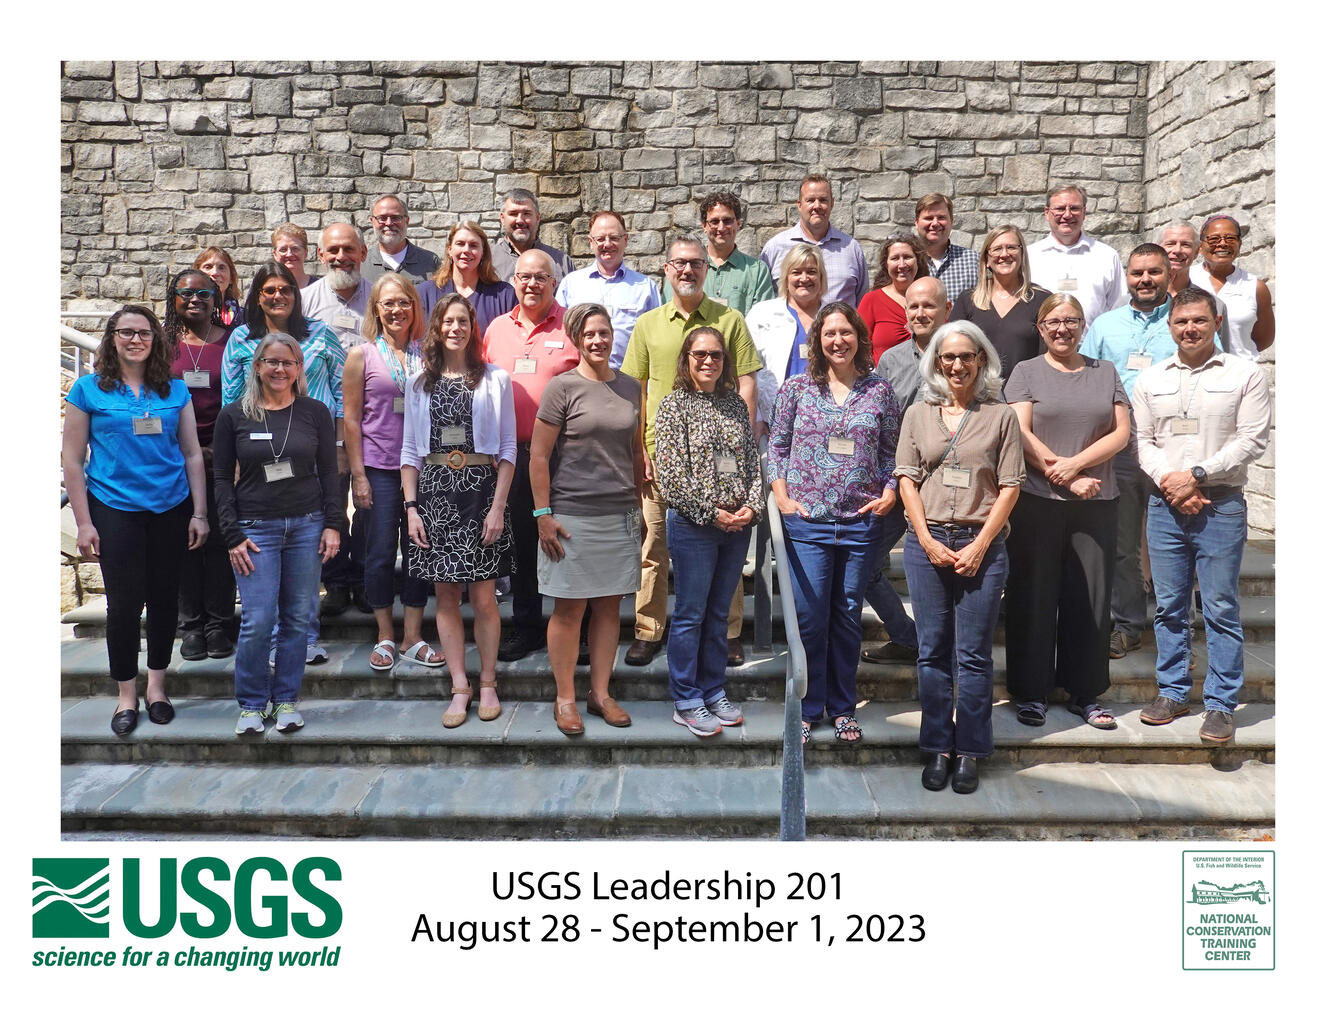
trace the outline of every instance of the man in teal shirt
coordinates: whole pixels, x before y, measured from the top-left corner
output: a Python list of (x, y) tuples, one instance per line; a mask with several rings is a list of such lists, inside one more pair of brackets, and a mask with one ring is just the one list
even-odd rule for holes
[(705, 295), (723, 303), (745, 316), (755, 303), (776, 297), (768, 267), (757, 258), (745, 254), (736, 247), (735, 240), (744, 220), (742, 203), (735, 193), (717, 190), (706, 196), (699, 206), (702, 227), (706, 240), (708, 264), (704, 284)]

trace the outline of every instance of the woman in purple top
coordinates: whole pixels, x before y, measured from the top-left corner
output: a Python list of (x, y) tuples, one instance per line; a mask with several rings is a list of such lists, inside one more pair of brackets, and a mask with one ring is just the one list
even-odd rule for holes
[(412, 282), (400, 273), (383, 274), (372, 287), (363, 324), (364, 343), (349, 350), (343, 371), (344, 442), (350, 469), (354, 507), (367, 511), (364, 592), (377, 620), (377, 640), (368, 661), (372, 670), (390, 672), (399, 658), (427, 667), (443, 667), (446, 658), (429, 647), (422, 633), (423, 611), (429, 592), (428, 584), (405, 571), (400, 594), (404, 609), (402, 641), (395, 647), (393, 611), (396, 551), (409, 552), (399, 463), (403, 444), (406, 386), (422, 367), (420, 339), (427, 328), (420, 300)]
[(859, 657), (863, 595), (881, 537), (881, 519), (896, 503), (894, 463), (899, 431), (899, 409), (889, 382), (872, 373), (870, 333), (852, 306), (835, 301), (821, 308), (810, 330), (807, 372), (786, 380), (777, 394), (770, 425), (771, 486), (783, 517), (801, 635), (808, 663), (808, 691), (803, 703), (803, 738), (810, 738), (810, 726), (827, 714), (832, 718), (838, 741), (857, 743), (863, 731), (854, 718), (856, 669)]
[(416, 286), (425, 311), (430, 312), (441, 298), (455, 293), (467, 299), (475, 311), (480, 335), (484, 336), (491, 321), (498, 316), (510, 312), (519, 302), (511, 284), (499, 279), (493, 266), (489, 243), (482, 227), (474, 222), (462, 222), (455, 225), (448, 236), (446, 253), (434, 276)]

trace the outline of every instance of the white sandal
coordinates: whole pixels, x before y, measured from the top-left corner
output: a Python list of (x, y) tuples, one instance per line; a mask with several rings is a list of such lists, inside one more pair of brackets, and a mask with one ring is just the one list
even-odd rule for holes
[[(424, 640), (420, 640), (408, 649), (401, 652), (400, 657), (406, 661), (429, 668), (439, 668), (446, 665), (445, 657), (434, 651)], [(422, 658), (424, 649), (428, 657), (435, 655), (441, 656), (436, 662)]]
[[(370, 668), (377, 672), (387, 672), (392, 671), (398, 659), (394, 639), (386, 639), (379, 642), (373, 647), (369, 660)], [(390, 661), (384, 665), (379, 665), (375, 662), (376, 656)]]

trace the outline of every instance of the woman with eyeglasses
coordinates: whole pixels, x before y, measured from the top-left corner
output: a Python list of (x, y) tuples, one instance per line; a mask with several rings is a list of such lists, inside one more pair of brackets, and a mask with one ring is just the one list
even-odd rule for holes
[(1189, 277), (1192, 283), (1209, 291), (1225, 303), (1229, 352), (1255, 360), (1261, 352), (1271, 347), (1275, 338), (1275, 324), (1271, 296), (1266, 281), (1235, 264), (1241, 249), (1243, 232), (1238, 221), (1232, 215), (1211, 215), (1202, 226), (1200, 251), (1203, 263), (1189, 267)]
[(916, 233), (900, 231), (891, 235), (882, 245), (877, 264), (878, 270), (871, 289), (859, 302), (858, 309), (871, 334), (873, 367), (886, 351), (910, 338), (905, 309), (906, 305), (905, 292), (912, 281), (931, 274), (928, 257)]
[(144, 629), (147, 646), (147, 704), (151, 722), (169, 724), (175, 713), (165, 691), (165, 677), (175, 637), (181, 561), (186, 549), (198, 549), (208, 537), (203, 464), (187, 385), (172, 377), (167, 337), (151, 310), (131, 304), (110, 316), (94, 359), (94, 372), (77, 379), (66, 399), (62, 445), (63, 480), (77, 527), (77, 548), (82, 557), (100, 561), (107, 602), (106, 644), (111, 678), (117, 682), (118, 700), (110, 725), (118, 736), (128, 735), (137, 726), (139, 711), (137, 685), (141, 612), (146, 611)]
[(495, 580), (511, 573), (514, 547), (507, 502), (514, 473), (517, 450), (512, 381), (508, 373), (484, 361), (476, 318), (469, 302), (455, 293), (438, 300), (430, 315), (422, 348), (422, 369), (408, 385), (400, 465), (410, 547), (406, 556), (407, 574), (435, 585), (437, 630), (452, 682), (450, 704), (442, 716), (442, 726), (453, 729), (464, 724), (474, 692), (465, 668), (465, 635), (460, 606), (464, 584), (473, 612), (473, 635), (480, 661), (478, 719), (493, 721), (503, 712), (497, 693), (496, 661), (500, 638), (500, 616), (495, 597)]
[(441, 298), (450, 294), (457, 294), (468, 300), (476, 313), (480, 336), (485, 336), (488, 327), (493, 319), (512, 310), (519, 303), (512, 284), (499, 279), (493, 266), (490, 244), (482, 227), (474, 222), (460, 222), (452, 228), (447, 239), (446, 254), (434, 275), (416, 286), (425, 311), (431, 311)]
[(978, 279), (973, 289), (961, 293), (953, 310), (955, 316), (973, 323), (981, 329), (1001, 360), (1001, 375), (1004, 381), (1017, 363), (1040, 355), (1045, 347), (1037, 328), (1038, 310), (1051, 292), (1031, 282), (1029, 261), (1022, 231), (1016, 225), (1002, 225), (986, 234), (980, 254)]
[(203, 271), (189, 269), (177, 273), (169, 283), (164, 329), (172, 356), (171, 375), (182, 380), (189, 392), (204, 463), (209, 535), (202, 547), (185, 554), (180, 578), (179, 609), (182, 659), (190, 661), (231, 656), (233, 650), (232, 631), (236, 593), (235, 581), (217, 521), (217, 507), (213, 484), (213, 431), (222, 404), (221, 367), (227, 331), (217, 324), (217, 287)]
[(239, 280), (235, 265), (229, 253), (220, 247), (212, 246), (199, 253), (193, 264), (193, 268), (205, 272), (219, 288), (218, 317), (221, 325), (229, 328), (235, 326), (242, 315)]
[[(286, 333), (300, 343), (304, 365), (303, 373), (307, 395), (326, 406), (334, 422), (337, 448), (342, 446), (344, 349), (333, 330), (320, 321), (308, 320), (302, 312), (301, 299), (291, 272), (281, 264), (271, 261), (262, 264), (255, 273), (246, 301), (243, 320), (233, 330), (225, 347), (222, 368), (224, 406), (239, 401), (244, 393), (257, 347), (267, 334)], [(316, 582), (317, 606), (311, 614), (307, 634), (307, 663), (316, 664), (326, 661), (328, 653), (319, 645), (320, 619)]]
[[(345, 521), (335, 458), (334, 426), (328, 408), (308, 395), (301, 346), (290, 334), (275, 332), (263, 336), (250, 364), (241, 400), (223, 406), (215, 430), (215, 483), (221, 527), (241, 596), (242, 620), (235, 665), (235, 692), (240, 711), (234, 731), (239, 735), (263, 733), (265, 718), (272, 715), (277, 732), (289, 733), (303, 726), (304, 720), (296, 708), (305, 659), (306, 632), (317, 604), (321, 562), (337, 552)], [(278, 626), (271, 672), (268, 653), (273, 627)]]
[(427, 326), (414, 283), (398, 273), (386, 273), (372, 286), (363, 327), (364, 342), (349, 351), (344, 369), (344, 428), (354, 506), (367, 512), (364, 590), (375, 616), (378, 637), (369, 659), (370, 668), (382, 673), (392, 670), (399, 659), (430, 668), (445, 666), (445, 657), (431, 649), (423, 636), (423, 611), (429, 592), (429, 584), (405, 570), (402, 588), (404, 634), (396, 645), (393, 616), (396, 553), (409, 554), (408, 523), (403, 505), (401, 469), (407, 386), (422, 368), (421, 339)]
[(655, 422), (656, 478), (667, 507), (668, 546), (675, 578), (675, 605), (669, 626), (667, 652), (674, 721), (701, 738), (719, 733), (722, 727), (742, 724), (742, 710), (726, 696), (727, 626), (731, 602), (745, 562), (750, 527), (759, 519), (763, 504), (759, 460), (746, 405), (739, 395), (732, 359), (718, 330), (702, 325), (686, 335), (679, 357), (673, 391), (662, 399)]
[(776, 397), (770, 430), (770, 485), (783, 518), (801, 636), (807, 659), (809, 686), (803, 702), (803, 741), (809, 741), (812, 725), (828, 714), (834, 725), (837, 742), (858, 743), (864, 734), (856, 718), (856, 673), (862, 640), (861, 616), (866, 583), (878, 559), (882, 519), (897, 503), (893, 472), (901, 415), (891, 385), (872, 371), (870, 333), (852, 306), (834, 301), (820, 309), (810, 331), (807, 372), (784, 381)]
[(1018, 419), (1024, 444), (1027, 475), (1014, 511), (1007, 546), (1012, 571), (1006, 586), (1007, 685), (1021, 724), (1043, 726), (1048, 702), (1056, 687), (1069, 696), (1068, 709), (1094, 728), (1115, 730), (1116, 718), (1096, 700), (1109, 686), (1110, 599), (1116, 547), (1118, 491), (1112, 459), (1126, 444), (1130, 431), (1129, 402), (1114, 363), (1085, 357), (1079, 351), (1084, 325), (1083, 307), (1073, 295), (1055, 292), (1039, 308), (1038, 327), (1046, 344), (1046, 354), (1017, 364), (1006, 385), (1006, 398)]
[(921, 710), (919, 748), (927, 757), (921, 780), (925, 789), (938, 792), (950, 781), (956, 793), (971, 793), (978, 787), (978, 762), (992, 754), (993, 640), (1009, 564), (1004, 532), (1025, 475), (1021, 435), (1016, 416), (1000, 397), (1002, 381), (998, 354), (978, 325), (961, 320), (945, 324), (933, 334), (920, 361), (920, 398), (904, 415), (895, 467), (911, 533), (904, 540), (904, 563), (918, 635), (917, 676)]

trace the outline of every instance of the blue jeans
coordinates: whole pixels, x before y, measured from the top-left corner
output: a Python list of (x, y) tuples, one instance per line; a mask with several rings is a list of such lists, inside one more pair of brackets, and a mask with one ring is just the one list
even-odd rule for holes
[(786, 550), (792, 569), (797, 615), (808, 667), (808, 688), (803, 703), (803, 720), (812, 723), (828, 713), (832, 718), (853, 715), (856, 703), (856, 675), (862, 641), (861, 616), (864, 592), (882, 540), (880, 517), (870, 514), (843, 522), (815, 522), (795, 514), (784, 516)]
[[(235, 661), (235, 693), (242, 710), (263, 710), (268, 702), (294, 702), (297, 698), (305, 665), (306, 631), (317, 595), (321, 568), (319, 543), (323, 528), (323, 513), (317, 512), (301, 516), (239, 521), (241, 528), (261, 551), (249, 553), (255, 569), (248, 575), (238, 575), (237, 582), (242, 604), (241, 625)], [(267, 661), (271, 631), (276, 623), (278, 627), (275, 662), (272, 674)]]
[[(408, 555), (407, 523), (404, 512), (400, 471), (364, 467), (372, 494), (372, 508), (362, 511), (366, 543), (364, 589), (368, 604), (376, 609), (393, 606), (395, 594), (395, 563), (397, 550)], [(400, 594), (405, 607), (424, 607), (430, 592), (426, 582), (410, 576), (405, 568)]]
[(878, 545), (879, 561), (869, 579), (865, 592), (866, 600), (880, 618), (891, 641), (912, 648), (917, 647), (917, 633), (914, 621), (906, 614), (903, 604), (891, 580), (892, 573), (889, 558), (890, 551), (905, 533), (906, 525), (902, 506), (898, 504), (883, 520), (883, 541)]
[(676, 709), (690, 709), (714, 702), (725, 695), (727, 652), (727, 623), (731, 602), (745, 563), (749, 534), (696, 525), (670, 509), (666, 517), (667, 541), (675, 578), (675, 602), (667, 640), (667, 654), (671, 695)]
[(1206, 709), (1234, 712), (1243, 680), (1243, 639), (1239, 602), (1239, 577), (1243, 550), (1247, 536), (1247, 508), (1242, 492), (1213, 500), (1198, 515), (1190, 516), (1173, 509), (1161, 496), (1151, 495), (1148, 508), (1147, 534), (1156, 601), (1154, 624), (1158, 654), (1156, 672), (1159, 693), (1181, 703), (1186, 700), (1190, 687), (1190, 619), (1194, 574), (1200, 587), (1207, 640), (1208, 669), (1202, 690)]
[[(994, 539), (973, 577), (962, 577), (951, 568), (932, 565), (914, 533), (907, 535), (904, 550), (906, 574), (919, 634), (918, 682), (921, 708), (920, 749), (925, 752), (982, 758), (993, 753), (992, 709), (993, 671), (992, 644), (1010, 561), (1002, 538)], [(928, 525), (933, 538), (957, 552), (976, 537), (981, 527)]]

